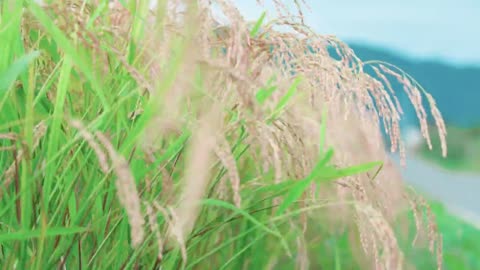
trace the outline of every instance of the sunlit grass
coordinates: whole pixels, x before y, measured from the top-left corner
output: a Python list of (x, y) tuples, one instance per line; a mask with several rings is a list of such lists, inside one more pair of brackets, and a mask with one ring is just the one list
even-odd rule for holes
[[(198, 21), (187, 17), (182, 34), (177, 36), (160, 27), (151, 33), (145, 19), (148, 7), (129, 2), (127, 11), (132, 14), (127, 33), (117, 36), (110, 19), (106, 1), (88, 8), (87, 22), (78, 20), (84, 12), (51, 16), (50, 11), (27, 1), (1, 1), (0, 30), (0, 41), (0, 170), (2, 174), (0, 196), (0, 266), (6, 269), (51, 269), (64, 267), (78, 269), (267, 269), (271, 267), (275, 269), (355, 269), (378, 263), (383, 266), (401, 262), (398, 254), (410, 255), (411, 245), (401, 236), (377, 237), (379, 248), (388, 245), (390, 256), (375, 262), (372, 257), (379, 252), (370, 246), (370, 257), (363, 256), (356, 222), (369, 222), (369, 217), (354, 218), (355, 210), (366, 204), (370, 212), (379, 216), (380, 228), (367, 227), (368, 231), (390, 232), (390, 222), (376, 204), (383, 201), (375, 185), (383, 186), (381, 174), (386, 170), (374, 145), (375, 125), (365, 134), (358, 130), (371, 123), (368, 117), (343, 131), (339, 115), (333, 123), (329, 109), (342, 111), (343, 107), (332, 101), (311, 115), (317, 129), (302, 133), (295, 124), (307, 103), (308, 83), (317, 83), (317, 74), (292, 75), (276, 65), (268, 82), (261, 86), (253, 84), (263, 80), (255, 76), (268, 66), (247, 64), (245, 70), (199, 61), (201, 47), (193, 37), (198, 29)], [(331, 147), (333, 138), (343, 142), (359, 138), (365, 140), (373, 149), (357, 144), (362, 150), (339, 151)], [(332, 77), (347, 85), (363, 74), (350, 70), (350, 81), (339, 76), (338, 62), (330, 61)], [(351, 188), (357, 197), (349, 196), (342, 200), (333, 195), (337, 184)], [(338, 224), (328, 209), (346, 209), (346, 220)], [(265, 23), (263, 15), (246, 34), (253, 39)], [(144, 42), (156, 37), (164, 38), (153, 53)], [(403, 190), (389, 190), (389, 197), (384, 201), (386, 210), (397, 208), (386, 203)], [(239, 55), (252, 44), (239, 42), (232, 50)], [(160, 3), (154, 23), (161, 24), (165, 11)], [(342, 134), (355, 137), (332, 138), (329, 131), (336, 128)], [(26, 11), (33, 26), (21, 24)], [(435, 257), (427, 251), (424, 256), (435, 265)], [(92, 17), (104, 23), (97, 27)], [(366, 199), (366, 189), (374, 195)], [(406, 261), (416, 264), (408, 255)], [(361, 77), (366, 82), (371, 82), (369, 77)]]
[[(477, 128), (458, 128), (450, 125), (449, 130), (449, 134), (447, 142), (449, 147), (449, 154), (447, 158), (441, 158), (438, 154), (437, 148), (431, 152), (424, 144), (418, 150), (423, 158), (433, 163), (446, 169), (455, 171), (478, 172), (480, 171), (480, 166), (478, 165), (480, 161), (480, 146), (479, 133)], [(439, 146), (439, 141), (434, 138), (432, 142), (434, 146)]]

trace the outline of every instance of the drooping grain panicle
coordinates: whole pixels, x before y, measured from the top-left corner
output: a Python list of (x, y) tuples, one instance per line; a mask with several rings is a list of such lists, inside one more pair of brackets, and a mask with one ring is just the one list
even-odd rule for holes
[(230, 147), (227, 141), (223, 138), (224, 139), (218, 139), (219, 143), (214, 148), (216, 154), (219, 158), (228, 172), (229, 177), (234, 196), (234, 202), (237, 207), (241, 209), (240, 185), (240, 178), (235, 159), (234, 158), (231, 152)]
[(158, 251), (157, 259), (162, 261), (163, 257), (163, 253), (164, 241), (161, 235), (157, 217), (157, 213), (154, 211), (154, 207), (149, 204), (145, 205), (146, 209), (146, 213), (148, 218), (148, 222), (151, 232), (154, 234), (157, 241)]
[(189, 151), (186, 164), (184, 180), (182, 182), (182, 189), (177, 206), (174, 210), (176, 217), (176, 221), (173, 229), (182, 239), (186, 239), (194, 227), (200, 208), (200, 202), (204, 197), (206, 193), (206, 189), (210, 178), (210, 168), (214, 152), (216, 141), (216, 133), (218, 132), (221, 114), (218, 109), (213, 106), (211, 110), (207, 112), (195, 124), (195, 131), (189, 145)]
[[(13, 142), (15, 142), (18, 138), (17, 134), (13, 133), (1, 133), (0, 136), (0, 140), (7, 140)], [(4, 146), (0, 147), (0, 151), (7, 151), (16, 149), (16, 146), (14, 145), (10, 145), (8, 146)]]
[(440, 233), (438, 236), (436, 250), (436, 256), (437, 270), (439, 270), (443, 269), (443, 237)]
[(117, 177), (115, 184), (117, 191), (117, 196), (120, 202), (126, 211), (131, 229), (131, 236), (132, 246), (136, 247), (140, 245), (144, 238), (144, 218), (141, 209), (141, 201), (137, 189), (134, 177), (129, 167), (127, 160), (116, 151), (107, 137), (102, 133), (97, 131), (95, 134), (97, 138), (104, 147), (112, 163), (112, 169)]
[[(7, 189), (13, 181), (17, 172), (17, 166), (21, 161), (26, 156), (24, 147), (17, 151), (15, 158), (13, 162), (2, 175), (2, 179), (1, 183), (2, 189), (0, 189), (0, 200), (3, 195), (3, 190)], [(40, 121), (34, 128), (33, 134), (34, 140), (31, 151), (35, 151), (38, 146), (45, 135), (47, 130), (47, 126), (45, 121)], [(6, 134), (0, 134), (0, 139), (16, 140), (20, 137), (17, 134), (13, 133), (8, 133)], [(16, 151), (18, 147), (12, 146), (11, 150)]]
[(442, 152), (442, 156), (445, 157), (447, 156), (447, 145), (446, 141), (447, 131), (443, 118), (436, 104), (436, 102), (433, 97), (430, 93), (425, 93), (431, 109), (432, 115), (435, 121), (436, 127), (437, 125), (438, 134), (440, 139)]
[[(401, 137), (400, 122), (403, 110), (395, 94), (403, 90), (411, 100), (419, 119), (426, 142), (430, 143), (427, 112), (423, 107), (423, 89), (408, 76), (387, 65), (373, 65), (376, 77), (368, 75), (364, 70), (370, 63), (363, 63), (346, 44), (334, 37), (316, 34), (304, 21), (303, 1), (273, 1), (279, 16), (263, 22), (255, 35), (251, 35), (252, 22), (247, 22), (231, 0), (208, 1), (164, 0), (152, 12), (143, 12), (138, 4), (143, 1), (131, 1), (125, 6), (116, 0), (103, 11), (92, 7), (87, 15), (83, 4), (68, 8), (47, 4), (48, 13), (62, 21), (61, 30), (72, 31), (68, 38), (81, 51), (88, 51), (106, 72), (98, 76), (114, 109), (100, 109), (92, 114), (88, 103), (71, 113), (81, 115), (84, 122), (97, 121), (114, 136), (120, 148), (135, 149), (132, 159), (142, 158), (129, 164), (103, 132), (92, 134), (78, 120), (70, 123), (93, 150), (100, 165), (99, 175), (114, 172), (118, 200), (126, 212), (131, 229), (132, 245), (138, 247), (145, 237), (141, 199), (137, 190), (136, 180), (146, 187), (141, 196), (150, 199), (145, 205), (149, 228), (155, 236), (159, 250), (158, 258), (176, 260), (169, 253), (173, 238), (180, 248), (182, 263), (195, 262), (192, 258), (206, 258), (220, 268), (242, 256), (248, 247), (235, 241), (251, 223), (244, 223), (245, 217), (231, 218), (231, 212), (200, 206), (204, 198), (232, 201), (239, 210), (254, 211), (248, 222), (258, 219), (264, 224), (283, 230), (286, 239), (294, 230), (306, 235), (294, 235), (292, 245), (298, 255), (295, 265), (298, 269), (314, 267), (315, 256), (310, 256), (312, 224), (322, 227), (329, 234), (353, 233), (361, 239), (350, 243), (352, 250), (361, 252), (359, 262), (371, 257), (368, 267), (382, 269), (403, 269), (405, 259), (393, 230), (398, 216), (408, 205), (400, 175), (385, 152), (380, 129), (381, 123), (389, 138), (392, 152), (399, 151), (404, 161), (404, 145)], [(255, 212), (256, 206), (275, 210), (285, 195), (273, 196), (255, 192), (258, 187), (280, 186), (285, 181), (305, 180), (330, 146), (336, 153), (329, 161), (329, 169), (334, 170), (377, 160), (385, 161), (379, 172), (364, 173), (330, 181), (314, 180), (304, 191), (282, 220), (287, 226), (272, 224), (276, 219), (263, 211)], [(444, 147), (445, 125), (432, 97), (426, 94)], [(313, 208), (331, 201), (339, 202), (337, 208), (321, 212), (328, 218), (320, 220), (315, 211), (294, 211)], [(429, 245), (441, 246), (435, 238), (435, 228), (430, 224)], [(53, 60), (48, 58), (43, 75), (55, 73)], [(191, 232), (212, 230), (199, 242)], [(388, 77), (396, 78), (402, 85), (401, 89), (393, 89)], [(93, 22), (86, 20), (94, 11), (103, 15)], [(155, 224), (158, 212), (164, 217), (163, 225)], [(276, 253), (274, 262), (280, 265), (283, 253)], [(233, 192), (215, 192), (227, 188), (227, 177)], [(248, 259), (241, 262), (243, 268), (253, 268)], [(139, 179), (134, 179), (130, 166), (138, 170)], [(98, 98), (85, 90), (82, 97)], [(219, 12), (226, 19), (223, 25), (218, 19)], [(37, 48), (38, 43), (26, 43), (26, 47)], [(212, 252), (222, 244), (227, 247), (218, 252)], [(75, 66), (75, 72), (83, 76), (84, 71)], [(132, 258), (144, 256), (141, 249)], [(210, 218), (221, 221), (212, 226)], [(417, 229), (426, 225), (417, 221)], [(353, 208), (345, 202), (354, 200)], [(290, 3), (298, 13), (289, 10)], [(74, 86), (86, 84), (83, 79)], [(248, 239), (241, 243), (255, 244)]]
[(80, 136), (87, 142), (90, 147), (95, 153), (95, 154), (98, 159), (100, 167), (103, 173), (107, 174), (109, 172), (109, 168), (110, 168), (107, 155), (100, 145), (96, 142), (93, 134), (88, 131), (81, 121), (75, 119), (71, 119), (73, 120), (70, 120), (70, 125), (79, 131)]
[[(427, 141), (427, 143), (430, 149), (432, 148), (428, 131), (427, 117), (422, 100), (422, 93), (426, 96), (431, 113), (437, 127), (438, 133), (440, 139), (442, 152), (442, 156), (446, 157), (447, 153), (446, 136), (447, 134), (444, 121), (432, 95), (430, 94), (409, 75), (407, 74), (399, 68), (391, 64), (380, 62), (379, 67), (384, 73), (392, 76), (404, 86), (404, 90), (411, 101), (417, 114), (417, 116), (420, 122), (420, 126), (422, 134)], [(392, 69), (398, 70), (396, 72)]]
[[(355, 206), (361, 216), (360, 219), (368, 223), (366, 230), (371, 230), (375, 236), (373, 241), (378, 241), (381, 243), (380, 247), (384, 250), (381, 252), (382, 260), (374, 264), (380, 264), (380, 265), (376, 265), (377, 269), (401, 269), (403, 265), (404, 256), (397, 242), (397, 239), (395, 234), (387, 220), (383, 217), (381, 213), (371, 206), (363, 204), (359, 204)], [(372, 252), (378, 252), (377, 254), (381, 254), (377, 249)], [(381, 265), (381, 267), (377, 267)]]
[[(108, 174), (110, 171), (109, 158), (111, 161), (111, 168), (117, 177), (115, 184), (117, 191), (117, 197), (123, 207), (125, 208), (131, 228), (132, 246), (136, 247), (141, 243), (144, 237), (144, 218), (141, 211), (141, 201), (137, 191), (135, 180), (129, 168), (128, 162), (122, 156), (118, 154), (109, 140), (103, 133), (97, 131), (94, 135), (88, 131), (81, 121), (74, 119), (70, 120), (70, 125), (78, 130), (81, 136), (93, 150), (98, 158), (100, 167), (103, 173)], [(101, 145), (95, 141), (95, 136), (101, 144)]]
[(0, 134), (0, 139), (5, 140), (13, 140), (17, 139), (17, 134), (13, 133), (4, 133)]

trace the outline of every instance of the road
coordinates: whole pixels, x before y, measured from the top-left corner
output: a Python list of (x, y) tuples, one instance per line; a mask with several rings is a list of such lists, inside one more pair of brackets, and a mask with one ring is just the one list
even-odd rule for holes
[(447, 171), (439, 167), (425, 161), (409, 153), (406, 168), (401, 168), (399, 165), (399, 160), (398, 156), (391, 156), (396, 162), (400, 169), (404, 180), (409, 184), (432, 199), (442, 202), (451, 213), (480, 228), (480, 174)]

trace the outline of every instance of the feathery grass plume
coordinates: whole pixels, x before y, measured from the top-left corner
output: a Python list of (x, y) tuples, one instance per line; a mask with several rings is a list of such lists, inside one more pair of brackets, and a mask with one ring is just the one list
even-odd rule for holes
[[(171, 221), (168, 226), (170, 226), (168, 230), (171, 235), (169, 236), (173, 236), (177, 242), (180, 248), (182, 257), (182, 263), (186, 265), (188, 256), (187, 253), (186, 239), (186, 235), (185, 225), (189, 226), (193, 226), (193, 224), (186, 224), (188, 217), (179, 217), (176, 210), (170, 207), (168, 209), (171, 217)], [(180, 213), (185, 214), (196, 215), (195, 210), (189, 209), (185, 212)], [(190, 216), (190, 223), (195, 221), (191, 219), (192, 216)], [(167, 244), (169, 243), (171, 242), (167, 242)]]
[(133, 247), (138, 247), (144, 239), (144, 218), (141, 211), (141, 201), (136, 186), (135, 180), (129, 167), (128, 161), (116, 151), (107, 137), (102, 133), (97, 131), (95, 134), (98, 139), (104, 147), (109, 156), (112, 163), (112, 169), (117, 177), (115, 183), (117, 190), (117, 196), (120, 202), (126, 211), (131, 229), (131, 238)]
[(157, 241), (158, 249), (159, 249), (157, 257), (157, 259), (161, 261), (163, 258), (163, 250), (164, 242), (161, 235), (158, 223), (157, 217), (157, 213), (155, 212), (153, 207), (149, 204), (145, 204), (147, 217), (148, 217), (148, 221), (150, 228), (151, 232), (154, 234)]
[(198, 122), (198, 126), (194, 135), (190, 143), (187, 167), (185, 170), (186, 174), (184, 179), (182, 194), (178, 203), (178, 207), (175, 211), (179, 218), (179, 224), (176, 224), (179, 228), (184, 238), (191, 232), (198, 214), (199, 206), (200, 201), (205, 194), (205, 190), (208, 184), (209, 174), (209, 168), (212, 161), (212, 156), (216, 141), (216, 133), (218, 121), (214, 115), (220, 113), (216, 110), (215, 109)]
[(388, 88), (390, 94), (392, 95), (395, 102), (396, 109), (397, 109), (400, 114), (403, 114), (403, 111), (399, 101), (396, 95), (395, 96), (395, 91), (394, 91), (390, 82), (386, 77), (385, 74), (381, 73), (381, 72), (378, 67), (372, 66), (372, 70), (373, 69), (375, 73), (387, 87), (387, 90)]
[[(213, 268), (256, 268), (281, 266), (322, 268), (335, 257), (326, 239), (348, 235), (354, 240), (347, 242), (353, 252), (361, 252), (351, 269), (360, 266), (396, 269), (403, 269), (403, 255), (398, 244), (404, 235), (392, 234), (397, 218), (408, 206), (401, 177), (385, 152), (380, 127), (382, 120), (393, 151), (404, 151), (399, 122), (403, 111), (386, 76), (400, 79), (415, 106), (421, 106), (423, 90), (414, 80), (391, 66), (361, 61), (348, 46), (335, 37), (316, 34), (303, 21), (303, 1), (292, 1), (299, 14), (294, 14), (286, 2), (274, 1), (279, 16), (270, 20), (265, 17), (258, 28), (245, 20), (231, 0), (206, 1), (164, 0), (152, 12), (147, 12), (143, 1), (130, 1), (124, 7), (119, 1), (94, 3), (87, 15), (82, 1), (75, 8), (74, 17), (58, 4), (43, 6), (53, 21), (59, 19), (60, 33), (52, 31), (43, 19), (40, 35), (56, 46), (45, 50), (45, 64), (38, 79), (49, 93), (56, 88), (47, 82), (56, 76), (63, 56), (77, 57), (68, 94), (71, 103), (78, 103), (78, 109), (70, 110), (68, 103), (64, 112), (93, 126), (112, 132), (111, 140), (101, 133), (92, 134), (78, 122), (70, 123), (96, 154), (88, 159), (82, 150), (68, 151), (72, 134), (65, 132), (67, 143), (55, 158), (63, 158), (69, 165), (49, 170), (52, 179), (57, 169), (62, 177), (103, 177), (113, 169), (120, 206), (126, 209), (135, 252), (114, 248), (118, 241), (129, 243), (111, 222), (118, 217), (119, 209), (108, 200), (110, 191), (101, 186), (86, 189), (58, 195), (68, 208), (46, 218), (62, 228), (67, 225), (58, 216), (65, 211), (65, 220), (71, 219), (92, 229), (79, 244), (79, 256), (60, 247), (78, 245), (62, 235), (54, 246), (48, 238), (26, 245), (33, 255), (41, 252), (45, 241), (46, 250), (56, 253), (43, 261), (55, 261), (61, 257), (61, 265), (80, 262), (85, 257), (91, 257), (88, 267), (107, 268), (154, 268), (150, 258), (161, 257), (161, 268), (197, 268), (205, 262), (211, 263)], [(376, 160), (384, 161), (382, 169), (334, 180), (315, 178), (282, 215), (275, 217), (279, 203), (284, 202), (292, 188), (312, 173), (329, 147), (336, 150), (322, 173), (337, 173), (343, 168)], [(144, 219), (133, 173), (143, 187), (142, 198), (148, 198), (147, 213), (148, 224), (157, 239), (158, 255), (148, 240), (142, 246)], [(441, 137), (446, 135), (444, 123), (432, 97), (427, 95)], [(204, 198), (211, 202), (224, 198), (237, 206), (222, 202), (229, 210), (208, 206), (200, 207)], [(25, 50), (48, 47), (38, 37), (28, 38)], [(221, 191), (227, 177), (231, 179), (232, 195)], [(417, 107), (422, 126), (427, 124), (426, 110)], [(100, 169), (77, 164), (89, 164), (91, 158), (99, 160)], [(320, 237), (322, 256), (306, 256), (318, 253), (314, 241)], [(298, 259), (281, 259), (292, 247)], [(367, 66), (373, 66), (377, 76), (373, 77), (364, 72)], [(310, 211), (324, 205), (336, 205), (324, 211)], [(158, 213), (162, 213), (164, 224), (154, 224)], [(272, 232), (281, 236), (282, 246), (270, 236)], [(69, 91), (80, 89), (82, 102)], [(172, 245), (171, 237), (180, 247), (180, 256)], [(272, 247), (267, 256), (256, 251)], [(219, 23), (218, 14), (226, 18), (226, 24)], [(43, 213), (35, 205), (31, 213)], [(103, 72), (92, 64), (97, 59)], [(36, 19), (40, 13), (32, 9)]]
[(172, 244), (167, 241), (172, 240), (168, 236), (174, 236), (181, 249), (182, 255), (183, 260), (186, 261), (187, 256), (186, 255), (186, 249), (185, 242), (181, 235), (176, 232), (172, 230), (177, 221), (177, 217), (174, 212), (174, 210), (170, 207), (166, 208), (160, 205), (157, 201), (153, 201), (152, 206), (157, 211), (156, 214), (160, 213), (165, 220), (166, 225), (164, 228), (164, 235), (166, 236), (163, 242), (163, 245), (159, 247), (159, 252), (163, 253), (161, 254), (158, 255), (163, 257), (163, 254), (165, 252), (165, 248), (169, 248)]
[[(261, 41), (275, 46), (270, 52), (271, 56), (264, 59), (263, 66), (275, 65), (279, 67), (280, 73), (287, 78), (291, 78), (288, 74), (302, 73), (307, 78), (312, 90), (317, 89), (322, 91), (313, 91), (309, 96), (310, 100), (327, 100), (328, 107), (332, 107), (331, 122), (335, 122), (336, 126), (329, 126), (329, 131), (337, 133), (326, 136), (334, 139), (332, 145), (342, 153), (351, 153), (352, 149), (358, 149), (358, 153), (367, 153), (364, 155), (344, 156), (343, 165), (370, 160), (374, 157), (383, 160), (387, 158), (381, 147), (381, 136), (377, 119), (381, 117), (392, 144), (392, 151), (400, 150), (403, 159), (404, 147), (401, 141), (399, 121), (402, 110), (397, 99), (391, 100), (392, 88), (388, 93), (380, 82), (361, 71), (363, 64), (351, 51), (347, 46), (334, 38), (319, 36), (314, 34), (306, 27), (284, 19), (276, 25), (282, 24), (291, 27), (298, 33), (294, 34), (276, 32), (267, 27), (268, 36), (263, 34)], [(374, 205), (379, 205), (384, 213), (392, 217), (396, 211), (389, 211), (393, 205), (389, 202), (391, 189), (397, 191), (395, 197), (397, 201), (401, 200), (401, 183), (399, 174), (392, 179), (381, 173), (374, 182), (363, 177), (357, 186), (369, 193), (364, 200), (375, 200)], [(289, 159), (284, 163), (293, 165), (294, 169), (289, 167), (286, 171), (298, 170), (303, 171), (301, 163), (291, 157), (299, 156), (306, 159), (299, 143), (295, 141), (295, 137), (303, 138), (304, 134), (298, 135), (279, 125), (283, 120), (274, 121), (275, 127), (279, 128), (277, 143), (281, 149), (287, 150)], [(418, 93), (410, 95), (421, 119), (425, 119), (425, 114), (419, 103)], [(334, 47), (342, 59), (334, 62), (326, 53), (328, 44)], [(278, 91), (272, 96), (271, 103), (266, 103), (266, 107), (277, 102), (282, 95), (282, 91)], [(227, 47), (227, 57), (231, 58), (234, 53), (243, 54), (241, 50), (237, 53), (238, 47)], [(339, 125), (344, 114), (346, 121), (353, 116), (358, 115), (354, 120), (344, 125)], [(237, 40), (235, 44), (239, 44), (237, 25), (232, 25), (231, 31), (237, 34)], [(348, 143), (353, 138), (365, 138), (367, 144), (363, 141)], [(396, 188), (389, 189), (387, 185), (378, 184), (386, 180)], [(297, 112), (292, 119), (287, 119), (288, 123), (296, 123)], [(411, 88), (408, 81), (401, 81), (407, 89)], [(311, 79), (320, 76), (326, 77), (323, 81)], [(227, 16), (235, 16), (233, 11), (229, 10)], [(351, 127), (364, 127), (353, 132)], [(285, 119), (290, 114), (285, 113), (280, 118)], [(255, 138), (262, 138), (257, 135), (265, 132), (261, 131), (256, 133)], [(421, 121), (422, 128), (426, 127), (426, 121)], [(229, 44), (236, 39), (230, 35)], [(306, 141), (305, 145), (311, 145), (313, 141)], [(294, 147), (284, 147), (285, 143)], [(316, 53), (305, 53), (312, 50)], [(250, 100), (247, 96), (243, 100)], [(427, 142), (429, 137), (426, 133)]]
[[(15, 156), (15, 160), (13, 162), (3, 173), (2, 189), (0, 191), (0, 200), (3, 195), (3, 191), (7, 189), (13, 181), (17, 172), (17, 168), (21, 160), (25, 158), (25, 148), (19, 148)], [(33, 136), (34, 142), (31, 150), (32, 152), (36, 150), (40, 143), (42, 138), (46, 135), (47, 127), (45, 121), (41, 121), (34, 127)], [(0, 135), (0, 138), (3, 139), (16, 140), (19, 136), (13, 133), (8, 134), (4, 134)], [(12, 149), (15, 151), (17, 149), (16, 147)]]
[(437, 242), (436, 247), (436, 256), (437, 270), (439, 270), (443, 269), (443, 236), (440, 234), (438, 234)]
[[(355, 221), (357, 225), (358, 229), (358, 233), (360, 244), (363, 250), (363, 254), (361, 255), (357, 255), (362, 262), (362, 265), (369, 265), (370, 268), (381, 269), (381, 262), (379, 256), (377, 240), (373, 231), (369, 229), (369, 227), (364, 218), (356, 212), (355, 217)], [(369, 256), (364, 259), (362, 255), (366, 255)]]
[[(0, 139), (3, 140), (16, 141), (18, 136), (14, 133), (1, 133), (0, 135)], [(8, 146), (4, 146), (0, 147), (0, 151), (8, 151), (16, 149), (16, 146), (14, 145), (10, 145)]]
[[(275, 143), (271, 137), (267, 136), (266, 139), (268, 141), (270, 148), (271, 146), (272, 155), (271, 155), (273, 162), (272, 160), (274, 171), (274, 182), (275, 184), (279, 184), (281, 183), (283, 174), (282, 169), (282, 162), (280, 153), (281, 153), (279, 148), (277, 144)], [(281, 201), (280, 197), (276, 197), (273, 201), (274, 204), (278, 204), (278, 206), (281, 202)]]
[(17, 138), (17, 134), (13, 133), (4, 133), (0, 134), (0, 139), (5, 140), (16, 140)]
[(235, 205), (239, 208), (241, 208), (240, 184), (240, 178), (237, 167), (236, 162), (232, 154), (228, 143), (225, 138), (217, 138), (218, 144), (213, 148), (216, 154), (224, 166), (227, 170), (232, 188)]
[(422, 206), (425, 210), (426, 214), (426, 218), (428, 222), (428, 233), (429, 245), (429, 249), (432, 254), (435, 252), (435, 247), (436, 241), (438, 238), (438, 228), (436, 223), (435, 222), (435, 218), (430, 207), (423, 197), (419, 197), (419, 201)]
[(82, 122), (76, 119), (71, 119), (69, 122), (71, 126), (78, 130), (79, 131), (79, 135), (85, 140), (93, 151), (94, 151), (99, 163), (101, 169), (104, 174), (108, 174), (110, 169), (110, 168), (107, 155), (100, 145), (96, 142), (93, 134), (87, 130), (87, 129), (83, 124)]
[(103, 146), (105, 150), (96, 142), (94, 137), (79, 120), (73, 119), (69, 121), (71, 126), (79, 130), (80, 135), (94, 151), (99, 161), (100, 167), (103, 173), (108, 174), (110, 170), (110, 167), (108, 163), (108, 157), (112, 163), (112, 169), (117, 177), (115, 184), (117, 191), (117, 196), (122, 206), (125, 208), (131, 228), (132, 247), (136, 247), (143, 241), (144, 235), (144, 219), (141, 210), (141, 205), (139, 196), (137, 190), (135, 180), (129, 168), (128, 162), (122, 156), (118, 154), (109, 140), (103, 133), (96, 131), (95, 135), (98, 140)]
[(360, 215), (361, 223), (365, 222), (365, 230), (369, 230), (374, 234), (373, 241), (382, 243), (380, 247), (382, 249), (381, 256), (379, 251), (376, 250), (372, 251), (378, 254), (374, 257), (379, 256), (375, 265), (377, 269), (402, 269), (404, 261), (403, 254), (398, 245), (396, 236), (389, 223), (385, 219), (380, 212), (370, 205), (357, 203), (355, 207), (359, 214)]
[[(432, 96), (428, 93), (409, 75), (397, 67), (387, 63), (380, 62), (379, 67), (383, 72), (392, 76), (404, 86), (404, 90), (412, 102), (415, 109), (421, 125), (422, 134), (426, 139), (430, 149), (431, 149), (430, 137), (428, 132), (428, 128), (423, 127), (426, 123), (426, 115), (421, 97), (421, 93), (425, 94), (433, 117), (437, 126), (441, 143), (442, 154), (445, 158), (447, 154), (446, 135), (445, 123)], [(398, 72), (392, 70), (392, 68), (398, 70)], [(375, 61), (371, 62), (375, 64)]]
[(297, 269), (306, 270), (306, 269), (310, 269), (310, 264), (309, 260), (307, 243), (306, 242), (303, 233), (296, 237), (298, 238), (296, 239), (297, 245), (297, 254), (296, 258), (297, 262)]
[(410, 205), (414, 219), (416, 229), (415, 236), (412, 242), (412, 245), (418, 245), (421, 239), (423, 239), (425, 233), (427, 228), (424, 225), (424, 212), (421, 204), (418, 200), (418, 196), (414, 190), (412, 189), (414, 188), (409, 188), (409, 189), (405, 191), (404, 196), (409, 203)]
[(442, 152), (442, 156), (445, 157), (447, 156), (447, 145), (446, 141), (447, 131), (443, 118), (436, 104), (436, 102), (431, 94), (427, 93), (425, 93), (431, 109), (431, 112), (435, 121), (436, 127), (437, 125), (438, 134), (440, 139)]

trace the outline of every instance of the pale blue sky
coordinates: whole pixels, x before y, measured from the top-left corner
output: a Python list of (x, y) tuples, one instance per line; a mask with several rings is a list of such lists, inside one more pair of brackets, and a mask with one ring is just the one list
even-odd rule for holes
[[(398, 0), (394, 1), (378, 0), (306, 0), (313, 10), (305, 12), (306, 22), (319, 33), (334, 34), (343, 40), (359, 41), (378, 46), (382, 46), (419, 59), (429, 59), (434, 58), (451, 63), (480, 65), (480, 0)], [(265, 8), (261, 9), (254, 0), (234, 0), (246, 18), (252, 20), (257, 19), (266, 8), (270, 16), (275, 15), (271, 5), (272, 0), (264, 0)]]

